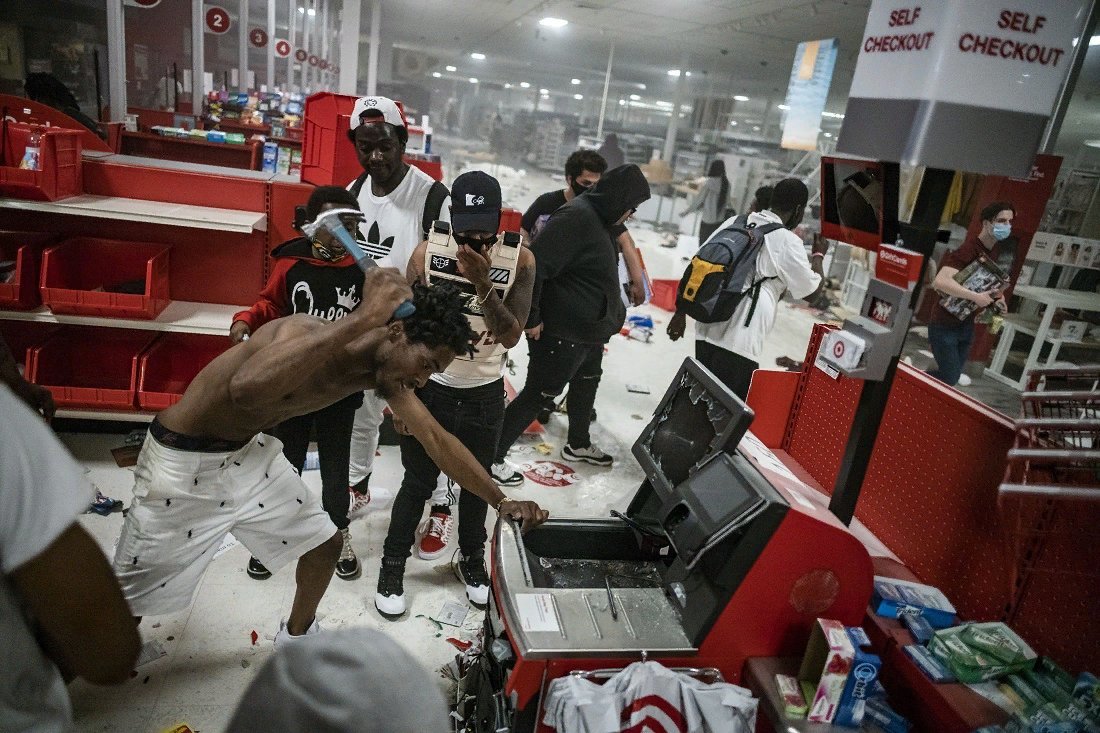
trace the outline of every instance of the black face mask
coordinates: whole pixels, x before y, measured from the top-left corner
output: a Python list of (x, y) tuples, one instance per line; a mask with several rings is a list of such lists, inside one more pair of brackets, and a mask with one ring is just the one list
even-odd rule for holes
[(476, 251), (480, 252), (485, 248), (493, 246), (499, 240), (497, 235), (487, 239), (477, 239), (454, 233), (453, 232), (452, 237), (457, 244), (467, 246)]
[(589, 189), (591, 187), (580, 184), (575, 180), (570, 183), (570, 188), (575, 196), (579, 196)]

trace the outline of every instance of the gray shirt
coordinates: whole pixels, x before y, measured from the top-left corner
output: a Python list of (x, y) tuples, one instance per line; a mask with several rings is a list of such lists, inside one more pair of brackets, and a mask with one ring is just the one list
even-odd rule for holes
[(725, 211), (728, 205), (728, 201), (721, 201), (721, 195), (722, 179), (717, 177), (707, 177), (701, 188), (683, 213), (686, 214), (698, 210), (702, 212), (701, 218), (704, 223), (720, 223), (726, 220)]

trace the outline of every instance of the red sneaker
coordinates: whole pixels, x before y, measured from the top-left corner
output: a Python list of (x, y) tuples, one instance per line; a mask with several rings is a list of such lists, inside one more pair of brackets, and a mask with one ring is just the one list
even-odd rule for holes
[(450, 514), (432, 513), (428, 517), (426, 530), (418, 546), (418, 555), (421, 559), (430, 560), (438, 558), (446, 553), (453, 524), (453, 518)]
[(366, 493), (361, 493), (353, 488), (349, 488), (350, 499), (348, 519), (357, 519), (365, 515), (369, 507), (370, 497), (369, 488)]

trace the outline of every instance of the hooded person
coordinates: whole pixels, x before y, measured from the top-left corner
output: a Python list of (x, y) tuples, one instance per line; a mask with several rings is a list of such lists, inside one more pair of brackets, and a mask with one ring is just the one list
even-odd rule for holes
[[(620, 296), (614, 233), (650, 195), (649, 185), (638, 166), (631, 164), (608, 170), (596, 184), (553, 213), (531, 248), (536, 260), (535, 293), (527, 326), (530, 359), (525, 387), (506, 409), (496, 463), (501, 465), (509, 448), (536, 416), (545, 399), (555, 397), (570, 383), (568, 443), (560, 451), (565, 460), (609, 467), (614, 459), (592, 444), (589, 433), (592, 408), (602, 372), (603, 347), (625, 322), (625, 307)], [(494, 469), (494, 478), (500, 478), (500, 465)]]
[(443, 697), (430, 673), (418, 664), (402, 646), (381, 632), (365, 628), (349, 628), (316, 635), (278, 650), (262, 667), (246, 690), (227, 729), (228, 733), (386, 733), (390, 732), (443, 733), (449, 729)]

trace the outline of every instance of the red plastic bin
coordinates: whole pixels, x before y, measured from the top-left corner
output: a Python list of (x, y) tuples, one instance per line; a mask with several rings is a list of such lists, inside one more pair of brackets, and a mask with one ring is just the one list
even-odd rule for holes
[(155, 332), (70, 326), (61, 329), (44, 343), (31, 351), (29, 381), (49, 388), (58, 407), (131, 410), (135, 407), (138, 365), (143, 352), (157, 336)]
[[(169, 303), (169, 245), (111, 240), (77, 236), (45, 250), (42, 260), (41, 287), (42, 300), (55, 313), (151, 320), (156, 318)], [(144, 292), (140, 294), (106, 292), (109, 287), (144, 279)]]
[(350, 125), (350, 117), (357, 97), (327, 92), (310, 95), (305, 101), (303, 124), (303, 142), (301, 176), (302, 182), (318, 185), (338, 185), (345, 186), (363, 172), (352, 144), (347, 135)]
[(0, 146), (0, 194), (20, 198), (52, 201), (81, 194), (83, 190), (82, 169), (82, 144), (80, 131), (55, 127), (39, 128), (43, 133), (40, 149), (39, 170), (24, 170), (19, 167), (31, 135), (32, 126), (9, 122), (0, 123), (0, 136), (3, 142)]
[(14, 268), (11, 278), (6, 282), (0, 282), (0, 309), (13, 310), (30, 310), (38, 307), (42, 303), (39, 288), (39, 274), (42, 249), (58, 239), (54, 234), (8, 231), (0, 231), (0, 261), (14, 261)]
[(25, 376), (30, 374), (30, 351), (40, 345), (61, 328), (55, 324), (48, 324), (23, 321), (15, 321), (1, 320), (0, 325), (0, 335), (9, 348), (17, 365), (21, 367)]
[(651, 287), (652, 291), (651, 304), (670, 312), (676, 311), (676, 295), (679, 283), (679, 280), (672, 280), (656, 279), (651, 281)]
[(137, 392), (138, 405), (142, 410), (157, 411), (167, 408), (180, 400), (184, 391), (197, 374), (208, 364), (232, 345), (228, 337), (193, 334), (173, 334), (163, 335), (147, 349), (140, 362)]

